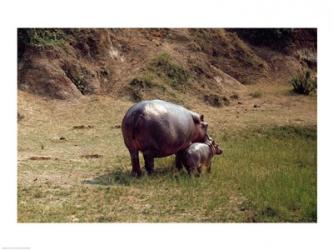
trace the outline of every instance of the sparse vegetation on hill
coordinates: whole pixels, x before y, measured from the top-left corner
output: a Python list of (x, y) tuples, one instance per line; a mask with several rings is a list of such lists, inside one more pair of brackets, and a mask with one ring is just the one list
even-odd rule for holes
[[(171, 96), (181, 94), (186, 89), (186, 94), (193, 96), (204, 101), (203, 95), (210, 95), (209, 90), (213, 89), (220, 98), (235, 90), (239, 84), (254, 84), (258, 82), (269, 82), (274, 77), (279, 76), (279, 80), (286, 82), (301, 69), (313, 71), (316, 61), (311, 47), (299, 48), (300, 44), (305, 43), (290, 29), (149, 29), (18, 29), (18, 51), (19, 57), (18, 84), (20, 89), (41, 95), (63, 99), (77, 98), (82, 95), (112, 93), (117, 96), (125, 98), (133, 98), (133, 94), (126, 92), (132, 88), (130, 84), (135, 77), (150, 78), (157, 85), (169, 84), (173, 90), (166, 91)], [(164, 93), (158, 88), (152, 88), (147, 92), (135, 90), (138, 97), (140, 92), (143, 98), (156, 97), (164, 97)], [(278, 49), (285, 44), (298, 44), (293, 56), (286, 55)], [(309, 39), (316, 35), (310, 30), (305, 33)], [(256, 47), (251, 46), (254, 42)], [(137, 97), (133, 100), (141, 99)]]

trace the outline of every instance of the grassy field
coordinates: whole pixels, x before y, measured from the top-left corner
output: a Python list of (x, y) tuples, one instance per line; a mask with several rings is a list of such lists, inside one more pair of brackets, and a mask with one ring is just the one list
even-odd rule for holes
[(19, 123), (18, 132), (18, 222), (317, 222), (317, 164), (316, 97), (295, 96), (288, 93), (288, 86), (260, 87), (261, 95), (254, 97), (249, 94), (257, 91), (258, 86), (252, 86), (240, 94), (241, 104), (233, 103), (228, 107), (215, 108), (184, 99), (188, 106), (194, 110), (204, 113), (209, 125), (210, 134), (223, 146), (224, 154), (213, 159), (212, 174), (203, 173), (199, 178), (189, 178), (185, 171), (179, 173), (174, 166), (174, 156), (156, 160), (155, 174), (150, 177), (144, 175), (140, 180), (130, 176), (131, 165), (129, 155), (124, 145), (119, 127), (124, 113), (133, 104), (125, 100), (121, 101), (111, 97), (93, 96), (70, 102), (44, 100), (19, 91), (19, 100), (18, 109), (23, 118)]

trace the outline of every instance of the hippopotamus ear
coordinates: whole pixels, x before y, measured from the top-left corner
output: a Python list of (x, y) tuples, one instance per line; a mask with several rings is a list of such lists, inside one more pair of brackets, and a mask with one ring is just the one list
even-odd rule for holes
[(204, 121), (204, 115), (202, 114), (200, 114), (200, 121)]

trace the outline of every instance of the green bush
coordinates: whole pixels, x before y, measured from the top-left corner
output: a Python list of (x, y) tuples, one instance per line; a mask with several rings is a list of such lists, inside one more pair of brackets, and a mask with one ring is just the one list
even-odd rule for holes
[(45, 46), (49, 46), (62, 44), (64, 41), (64, 36), (65, 36), (64, 32), (60, 29), (50, 29), (35, 28), (31, 29), (18, 29), (18, 42), (21, 43), (34, 45)]
[(312, 80), (311, 76), (310, 71), (306, 71), (305, 73), (300, 73), (296, 76), (291, 79), (290, 82), (292, 84), (293, 90), (294, 92), (299, 94), (308, 95), (312, 92), (316, 92), (317, 88), (317, 82), (316, 78)]

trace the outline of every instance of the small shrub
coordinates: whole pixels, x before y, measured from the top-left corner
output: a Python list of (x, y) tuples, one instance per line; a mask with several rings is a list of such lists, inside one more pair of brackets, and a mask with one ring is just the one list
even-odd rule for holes
[(317, 81), (316, 79), (312, 79), (311, 76), (310, 71), (306, 71), (305, 73), (300, 73), (296, 76), (291, 79), (290, 82), (293, 88), (293, 90), (294, 92), (299, 94), (308, 95), (312, 92), (315, 92), (317, 89)]
[(258, 98), (262, 97), (263, 93), (262, 95), (262, 92), (258, 91), (253, 91), (255, 92), (250, 93), (250, 96), (254, 98)]
[(229, 99), (228, 98), (224, 96), (220, 96), (215, 94), (211, 94), (209, 95), (205, 95), (204, 97), (204, 101), (210, 105), (216, 107), (228, 106), (230, 103)]
[(153, 85), (152, 81), (150, 79), (146, 78), (137, 77), (139, 78), (135, 78), (130, 82), (130, 86), (142, 88), (142, 89), (147, 88), (151, 88)]
[(148, 75), (146, 74), (142, 76), (135, 78), (129, 83), (132, 96), (132, 97), (134, 100), (135, 101), (140, 101), (144, 99), (144, 93), (145, 89), (149, 89), (153, 87), (154, 84), (152, 78)]

